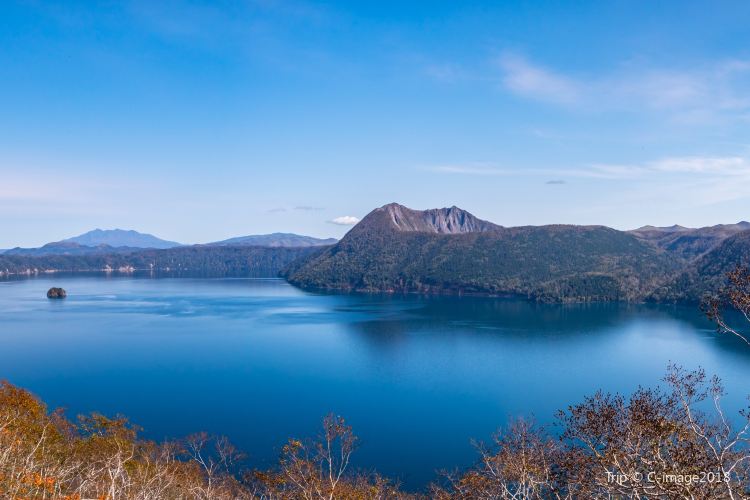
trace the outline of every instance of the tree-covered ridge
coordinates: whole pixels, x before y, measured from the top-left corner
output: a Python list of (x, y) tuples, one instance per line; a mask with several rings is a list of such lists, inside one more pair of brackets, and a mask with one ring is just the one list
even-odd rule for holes
[(280, 271), (294, 261), (309, 254), (314, 248), (262, 247), (242, 246), (238, 247), (224, 246), (211, 247), (205, 246), (191, 246), (157, 250), (158, 249), (141, 250), (125, 253), (90, 254), (84, 255), (51, 255), (40, 257), (9, 255), (0, 255), (0, 275), (31, 274), (51, 271), (66, 272), (117, 270), (131, 271), (138, 270), (178, 273), (186, 273), (209, 276), (232, 276), (277, 277)]
[(651, 298), (657, 301), (685, 301), (696, 302), (702, 300), (706, 296), (716, 292), (726, 284), (726, 276), (738, 266), (750, 266), (750, 231), (743, 231), (725, 240), (712, 250), (688, 265), (674, 277), (666, 282), (654, 292)]
[(335, 246), (310, 256), (307, 262), (293, 264), (286, 272), (289, 281), (303, 287), (367, 291), (397, 291), (435, 293), (472, 293), (520, 295), (539, 300), (555, 301), (642, 300), (675, 269), (676, 264), (652, 247), (630, 234), (601, 226), (552, 226), (504, 228), (497, 226), (488, 229), (450, 234), (401, 229), (395, 224), (390, 210), (378, 209), (369, 214)]
[(737, 234), (750, 229), (750, 223), (743, 221), (736, 224), (722, 224), (699, 228), (688, 228), (680, 226), (660, 227), (647, 226), (628, 232), (639, 238), (650, 243), (667, 254), (672, 258), (678, 259), (688, 263), (704, 255), (717, 247), (725, 240)]

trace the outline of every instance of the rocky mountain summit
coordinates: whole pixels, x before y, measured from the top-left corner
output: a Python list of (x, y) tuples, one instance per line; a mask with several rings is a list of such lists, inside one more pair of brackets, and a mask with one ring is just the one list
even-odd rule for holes
[(93, 247), (104, 245), (111, 247), (150, 248), (162, 249), (180, 246), (182, 245), (176, 242), (165, 240), (152, 235), (131, 230), (114, 229), (108, 230), (96, 229), (80, 235), (62, 241), (66, 243), (73, 243), (84, 246)]
[(423, 210), (414, 210), (396, 203), (391, 203), (375, 210), (361, 222), (367, 224), (368, 217), (377, 218), (385, 214), (396, 229), (400, 231), (422, 232), (444, 234), (455, 234), (491, 231), (503, 228), (488, 221), (481, 220), (467, 211), (457, 207)]

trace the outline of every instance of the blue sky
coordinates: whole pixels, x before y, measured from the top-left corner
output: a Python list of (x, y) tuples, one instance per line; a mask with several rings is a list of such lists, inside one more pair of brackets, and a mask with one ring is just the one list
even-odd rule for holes
[(0, 3), (0, 248), (38, 245), (96, 228), (131, 228), (181, 242), (205, 242), (240, 235), (281, 231), (339, 238), (350, 226), (340, 224), (393, 200), (418, 209), (456, 205), (501, 225), (564, 223), (602, 224), (625, 229), (647, 224), (701, 226), (750, 218), (750, 2), (713, 2), (402, 2), (200, 1), (48, 2), (9, 0)]

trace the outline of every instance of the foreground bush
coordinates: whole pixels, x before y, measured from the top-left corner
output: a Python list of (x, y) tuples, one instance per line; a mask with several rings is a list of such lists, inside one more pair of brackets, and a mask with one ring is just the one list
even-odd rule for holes
[(433, 486), (432, 495), (437, 498), (697, 498), (705, 499), (746, 498), (750, 495), (750, 442), (748, 434), (749, 422), (747, 410), (740, 413), (744, 422), (740, 431), (734, 431), (721, 408), (720, 401), (723, 391), (718, 379), (707, 380), (702, 370), (687, 372), (673, 365), (665, 378), (669, 390), (639, 389), (630, 397), (599, 393), (557, 415), (563, 436), (555, 439), (526, 421), (517, 421), (496, 436), (492, 447), (479, 446), (481, 460), (477, 466), (461, 475), (448, 475), (443, 487)]
[(93, 498), (110, 500), (127, 499), (150, 500), (170, 499), (351, 498), (398, 498), (402, 496), (397, 487), (377, 475), (348, 474), (349, 460), (356, 443), (356, 436), (340, 417), (329, 416), (325, 419), (322, 440), (306, 443), (292, 439), (285, 447), (277, 470), (240, 473), (239, 465), (243, 457), (226, 439), (197, 434), (184, 440), (159, 444), (138, 437), (136, 428), (122, 418), (112, 419), (96, 414), (71, 422), (59, 411), (50, 413), (42, 402), (24, 390), (3, 381), (0, 385), (0, 499), (77, 499)]
[[(517, 420), (495, 435), (492, 445), (478, 445), (479, 459), (474, 467), (459, 473), (447, 474), (429, 488), (428, 497), (442, 499), (599, 498), (748, 498), (750, 491), (749, 413), (742, 412), (743, 427), (734, 432), (719, 403), (723, 392), (718, 379), (708, 380), (702, 371), (689, 372), (671, 366), (665, 379), (667, 390), (639, 389), (631, 397), (598, 393), (558, 414), (561, 433), (556, 438), (526, 420)], [(158, 444), (138, 437), (137, 429), (122, 418), (112, 419), (96, 414), (71, 422), (60, 412), (48, 412), (44, 404), (25, 390), (1, 382), (0, 387), (0, 499), (154, 499), (393, 499), (422, 497), (401, 491), (398, 484), (378, 475), (359, 473), (349, 464), (358, 439), (342, 418), (330, 415), (324, 421), (319, 439), (303, 441), (292, 439), (283, 447), (278, 466), (268, 471), (241, 471), (242, 456), (226, 439), (197, 434), (183, 440)]]

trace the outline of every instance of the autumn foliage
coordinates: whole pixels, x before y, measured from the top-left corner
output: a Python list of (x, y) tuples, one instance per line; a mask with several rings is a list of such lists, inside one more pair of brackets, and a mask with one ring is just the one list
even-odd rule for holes
[(290, 439), (283, 449), (277, 466), (269, 470), (243, 470), (243, 455), (225, 439), (198, 434), (179, 441), (159, 443), (139, 438), (138, 429), (123, 418), (109, 418), (96, 414), (69, 421), (58, 411), (49, 412), (43, 403), (27, 391), (6, 383), (0, 383), (0, 499), (139, 499), (364, 499), (435, 498), (441, 499), (600, 498), (747, 498), (750, 493), (749, 413), (741, 413), (741, 427), (736, 431), (719, 404), (723, 391), (718, 379), (708, 379), (701, 370), (691, 372), (672, 366), (665, 379), (668, 389), (639, 389), (629, 397), (598, 393), (558, 414), (559, 432), (553, 435), (526, 420), (516, 420), (497, 433), (490, 445), (477, 444), (479, 460), (471, 469), (440, 475), (424, 495), (404, 492), (397, 483), (374, 473), (358, 472), (350, 463), (359, 441), (343, 418), (329, 414), (324, 420), (321, 435), (311, 440)]
[(266, 471), (246, 471), (241, 468), (243, 457), (225, 438), (214, 438), (204, 434), (196, 434), (179, 441), (159, 443), (139, 438), (138, 429), (123, 418), (109, 418), (95, 414), (71, 422), (59, 411), (49, 412), (43, 403), (27, 391), (3, 381), (0, 385), (0, 499), (103, 499), (112, 500), (207, 499), (378, 498), (398, 498), (402, 495), (396, 486), (376, 474), (360, 474), (350, 471), (349, 461), (358, 439), (342, 418), (331, 415), (325, 418), (320, 439), (307, 442), (293, 439), (284, 446), (278, 469)]

